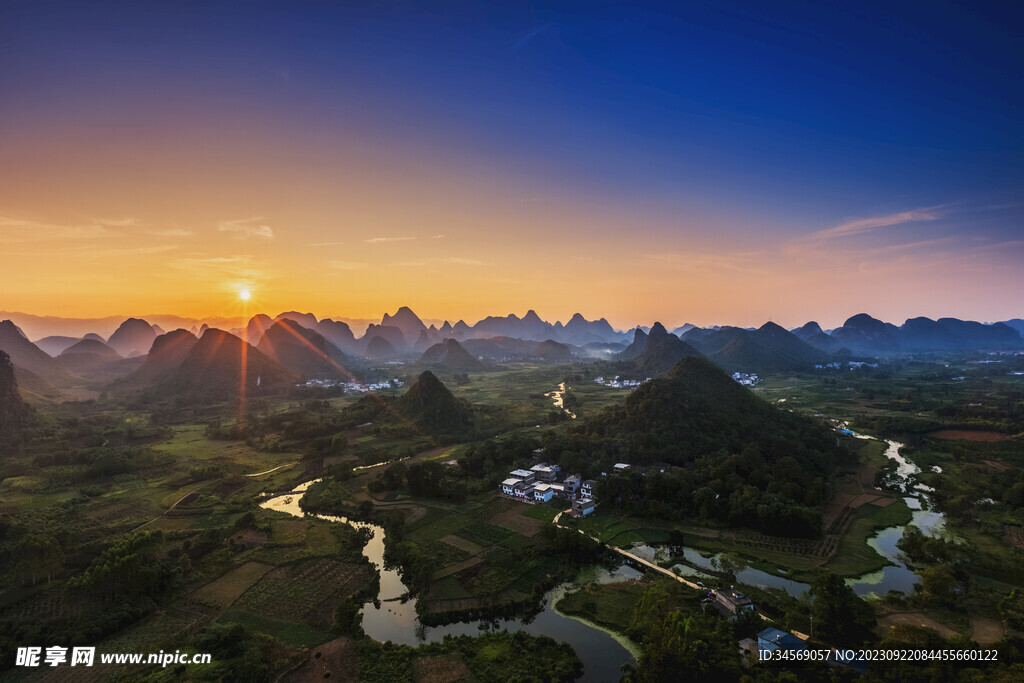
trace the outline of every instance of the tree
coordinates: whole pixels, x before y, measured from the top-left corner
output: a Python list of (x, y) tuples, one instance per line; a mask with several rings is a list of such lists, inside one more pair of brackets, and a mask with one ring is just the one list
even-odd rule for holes
[(30, 580), (33, 585), (44, 577), (48, 582), (63, 563), (64, 555), (59, 543), (54, 537), (46, 534), (28, 534), (17, 543), (14, 550), (15, 562), (15, 571), (24, 580)]
[(811, 614), (813, 618), (815, 634), (830, 644), (843, 645), (852, 645), (863, 641), (868, 635), (875, 622), (874, 610), (869, 604), (858, 596), (845, 582), (843, 578), (831, 571), (827, 570), (812, 584), (810, 595), (812, 599)]

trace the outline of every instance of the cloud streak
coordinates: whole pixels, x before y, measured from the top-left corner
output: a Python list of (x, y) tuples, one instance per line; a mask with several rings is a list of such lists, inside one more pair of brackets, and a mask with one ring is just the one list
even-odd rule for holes
[(852, 219), (834, 227), (813, 233), (810, 238), (820, 241), (846, 237), (873, 232), (883, 228), (891, 227), (911, 222), (933, 221), (943, 217), (938, 207), (905, 211), (886, 215), (863, 218)]
[(217, 229), (218, 231), (232, 233), (239, 239), (259, 238), (268, 239), (272, 239), (274, 235), (272, 227), (262, 222), (264, 218), (260, 216), (219, 222)]
[(406, 236), (404, 237), (377, 237), (364, 240), (364, 242), (370, 244), (395, 242), (415, 240), (417, 238), (410, 236)]

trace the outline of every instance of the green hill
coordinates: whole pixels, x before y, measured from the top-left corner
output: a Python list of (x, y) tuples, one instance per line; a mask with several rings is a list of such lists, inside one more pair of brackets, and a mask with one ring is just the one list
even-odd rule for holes
[(428, 433), (452, 435), (465, 433), (473, 428), (473, 413), (468, 403), (455, 397), (437, 377), (429, 371), (424, 371), (406, 393), (394, 401), (394, 408), (400, 415)]
[(658, 463), (669, 472), (654, 479), (632, 476), (599, 478), (599, 497), (628, 512), (671, 518), (697, 517), (785, 535), (814, 535), (820, 528), (821, 504), (827, 495), (827, 481), (840, 456), (833, 433), (825, 425), (772, 406), (738, 384), (706, 358), (684, 358), (668, 375), (643, 384), (621, 405), (604, 410), (573, 429), (565, 439), (555, 438), (547, 448), (559, 457), (563, 467), (584, 469), (588, 477), (610, 471), (612, 463), (625, 462), (640, 466)]
[(647, 336), (642, 352), (632, 360), (636, 375), (644, 377), (656, 377), (669, 371), (684, 358), (701, 356), (700, 352), (692, 346), (667, 331), (660, 322), (655, 322)]
[(827, 354), (801, 340), (797, 336), (774, 323), (768, 322), (756, 331), (732, 327), (713, 332), (702, 338), (696, 345), (703, 354), (720, 366), (730, 371), (753, 371), (810, 369), (816, 363), (826, 362), (830, 358)]
[(20, 440), (22, 432), (31, 414), (31, 409), (22, 399), (18, 390), (14, 367), (8, 354), (0, 350), (0, 446), (7, 448), (15, 444)]

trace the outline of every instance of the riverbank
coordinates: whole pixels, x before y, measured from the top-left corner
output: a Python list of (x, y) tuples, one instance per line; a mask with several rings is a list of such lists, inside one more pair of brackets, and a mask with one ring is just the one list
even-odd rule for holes
[[(553, 601), (576, 584), (572, 583), (557, 586), (542, 597), (540, 611), (527, 620), (509, 619), (479, 619), (427, 627), (417, 616), (417, 598), (391, 600), (409, 594), (409, 589), (396, 569), (387, 567), (384, 558), (386, 530), (378, 525), (350, 520), (344, 516), (312, 515), (319, 518), (370, 530), (373, 536), (363, 549), (364, 555), (375, 565), (380, 576), (377, 600), (369, 602), (360, 610), (363, 631), (374, 641), (414, 646), (443, 641), (446, 636), (477, 636), (484, 632), (500, 630), (546, 636), (571, 645), (585, 667), (581, 681), (603, 682), (619, 680), (623, 664), (635, 663), (639, 650), (627, 639), (600, 627), (560, 613), (554, 608)], [(314, 482), (310, 481), (297, 486), (290, 492), (261, 501), (261, 507), (299, 517), (305, 515), (299, 504), (300, 499)], [(423, 520), (425, 526), (445, 518)]]

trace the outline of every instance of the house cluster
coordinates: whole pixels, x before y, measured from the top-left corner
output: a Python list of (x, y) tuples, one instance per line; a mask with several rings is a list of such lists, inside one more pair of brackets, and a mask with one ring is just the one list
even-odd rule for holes
[(760, 380), (758, 374), (736, 372), (731, 376), (735, 381), (744, 386), (755, 386)]
[(346, 395), (350, 395), (398, 388), (404, 386), (404, 382), (396, 378), (389, 381), (383, 382), (366, 384), (332, 379), (311, 379), (303, 383), (295, 385), (314, 388), (341, 388)]
[[(861, 361), (849, 361), (845, 363), (850, 370), (865, 367), (878, 369), (879, 365), (877, 362), (872, 363)], [(822, 364), (815, 364), (815, 369), (840, 369), (843, 367), (844, 363), (840, 361), (834, 361), (834, 362)]]
[(644, 380), (635, 380), (623, 379), (619, 376), (615, 376), (614, 378), (606, 378), (602, 376), (594, 379), (594, 383), (613, 388), (627, 388), (634, 389), (652, 378), (647, 378)]
[(596, 506), (593, 498), (595, 482), (591, 480), (582, 480), (578, 474), (564, 474), (558, 465), (549, 465), (540, 462), (528, 470), (520, 469), (511, 471), (509, 477), (501, 483), (500, 490), (502, 494), (523, 502), (534, 503), (542, 503), (557, 499), (572, 502), (573, 516), (585, 516), (593, 512)]

